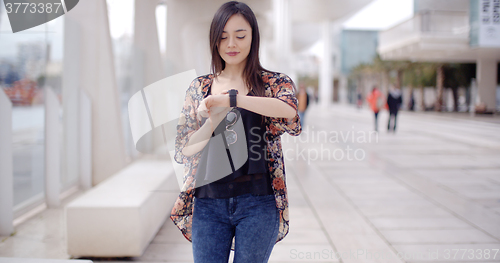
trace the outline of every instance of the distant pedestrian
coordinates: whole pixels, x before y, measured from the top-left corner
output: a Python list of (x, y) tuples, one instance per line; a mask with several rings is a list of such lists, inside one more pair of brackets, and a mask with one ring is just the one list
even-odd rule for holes
[(371, 108), (374, 113), (375, 119), (375, 131), (378, 131), (378, 114), (379, 112), (382, 108), (384, 104), (384, 100), (383, 99), (382, 94), (376, 86), (374, 87), (373, 87), (372, 91), (367, 98), (367, 100)]
[(392, 129), (395, 133), (396, 127), (396, 121), (398, 112), (402, 104), (402, 97), (401, 90), (393, 87), (391, 87), (387, 99), (387, 104), (389, 109), (390, 115), (388, 121), (388, 131), (392, 130), (391, 129), (391, 119), (393, 119), (393, 125)]
[(360, 109), (362, 108), (362, 102), (363, 104), (362, 98), (362, 94), (360, 89), (358, 89), (357, 92), (357, 108)]
[(408, 109), (411, 111), (414, 111), (415, 110), (414, 106), (415, 108), (415, 101), (413, 92), (411, 92), (410, 97), (409, 105)]
[(299, 84), (299, 89), (297, 97), (298, 101), (298, 112), (300, 120), (301, 126), (304, 126), (305, 120), (305, 113), (307, 109), (310, 99), (310, 97), (306, 90), (305, 86), (303, 83)]

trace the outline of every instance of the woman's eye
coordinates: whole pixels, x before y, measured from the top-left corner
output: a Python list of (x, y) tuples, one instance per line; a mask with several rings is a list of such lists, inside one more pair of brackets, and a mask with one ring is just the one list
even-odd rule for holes
[(244, 36), (240, 37), (236, 37), (239, 39), (244, 39), (246, 37)]
[(223, 37), (221, 38), (222, 40), (227, 39), (227, 37)]

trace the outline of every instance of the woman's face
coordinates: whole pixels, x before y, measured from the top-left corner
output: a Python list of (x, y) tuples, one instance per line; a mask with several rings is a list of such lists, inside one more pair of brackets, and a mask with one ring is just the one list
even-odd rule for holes
[(251, 48), (252, 38), (252, 30), (250, 24), (246, 21), (242, 15), (236, 14), (229, 18), (224, 28), (220, 42), (218, 48), (219, 53), (222, 58), (226, 63), (226, 65), (237, 65), (241, 63), (245, 63)]

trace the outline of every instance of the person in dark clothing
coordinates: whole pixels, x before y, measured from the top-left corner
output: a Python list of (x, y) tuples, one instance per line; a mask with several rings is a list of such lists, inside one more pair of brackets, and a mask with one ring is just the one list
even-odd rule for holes
[(299, 91), (297, 95), (298, 103), (298, 112), (300, 120), (301, 126), (304, 126), (305, 118), (305, 111), (306, 111), (309, 104), (310, 99), (309, 95), (306, 90), (305, 85), (302, 83), (300, 83), (299, 86)]
[(402, 97), (400, 89), (392, 88), (390, 89), (387, 99), (387, 103), (389, 110), (390, 113), (388, 123), (388, 131), (392, 130), (391, 129), (391, 119), (393, 119), (393, 126), (392, 128), (394, 132), (396, 129), (396, 123), (397, 115), (402, 103)]
[(360, 109), (362, 108), (363, 101), (362, 98), (362, 93), (360, 89), (358, 89), (357, 92), (357, 108)]
[(410, 111), (414, 111), (415, 101), (414, 96), (412, 91), (410, 95), (409, 109)]

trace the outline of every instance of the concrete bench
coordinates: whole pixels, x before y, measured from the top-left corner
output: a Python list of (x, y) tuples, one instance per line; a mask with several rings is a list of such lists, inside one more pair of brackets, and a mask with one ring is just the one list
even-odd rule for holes
[(154, 237), (169, 215), (179, 191), (171, 163), (165, 160), (143, 159), (133, 163), (80, 196), (68, 204), (65, 208), (67, 235), (68, 255), (80, 257), (84, 256), (99, 257), (129, 257), (140, 256)]
[(0, 263), (94, 263), (90, 260), (86, 260), (64, 259), (48, 259), (28, 258), (14, 258), (0, 257)]

